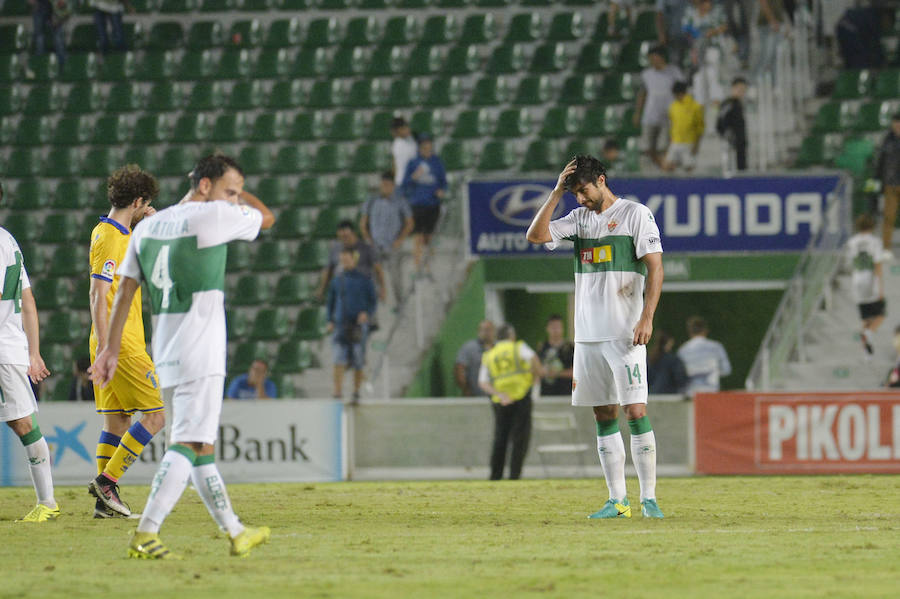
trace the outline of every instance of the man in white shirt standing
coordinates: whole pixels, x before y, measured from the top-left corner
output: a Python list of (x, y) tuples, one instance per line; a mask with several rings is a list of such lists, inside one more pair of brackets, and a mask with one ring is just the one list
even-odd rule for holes
[[(626, 454), (618, 422), (618, 408), (622, 404), (631, 433), (631, 455), (639, 478), (642, 516), (653, 518), (664, 517), (656, 502), (656, 442), (646, 409), (648, 391), (646, 359), (646, 346), (652, 335), (653, 319), (661, 291), (663, 276), (660, 233), (651, 210), (642, 204), (616, 196), (609, 187), (605, 165), (592, 156), (576, 156), (561, 173), (554, 189), (536, 215), (526, 234), (528, 240), (555, 249), (563, 239), (574, 242), (575, 294), (575, 346), (572, 388), (572, 405), (592, 407), (597, 428), (599, 456), (609, 490), (609, 501), (589, 518), (631, 518), (631, 508), (626, 496), (625, 462)], [(566, 190), (575, 195), (580, 207), (551, 223), (551, 216)]]
[(407, 164), (418, 155), (418, 145), (406, 120), (402, 117), (395, 117), (391, 123), (390, 132), (393, 138), (391, 150), (393, 159), (393, 168), (395, 184), (398, 189), (402, 186), (406, 170)]
[(667, 63), (666, 49), (662, 46), (655, 46), (649, 51), (648, 58), (651, 65), (642, 71), (641, 76), (642, 87), (636, 98), (636, 105), (633, 116), (633, 121), (636, 126), (640, 124), (642, 131), (641, 139), (643, 149), (658, 167), (663, 168), (663, 160), (669, 137), (669, 125), (668, 110), (674, 99), (672, 88), (676, 82), (686, 80), (679, 67)]
[(222, 155), (211, 155), (200, 160), (191, 173), (191, 193), (181, 202), (141, 221), (134, 229), (125, 257), (119, 268), (120, 283), (111, 312), (106, 343), (92, 366), (92, 378), (101, 385), (107, 384), (115, 373), (124, 325), (131, 301), (142, 280), (147, 281), (153, 318), (152, 352), (164, 398), (173, 407), (172, 443), (162, 459), (139, 524), (129, 546), (128, 557), (148, 559), (178, 559), (159, 539), (160, 527), (180, 497), (190, 479), (214, 520), (231, 539), (231, 555), (244, 556), (255, 546), (269, 540), (269, 528), (244, 527), (232, 509), (223, 480), (215, 464), (215, 444), (223, 399), (226, 351), (224, 289), (227, 242), (235, 240), (250, 241), (275, 222), (274, 216), (257, 198), (243, 191), (244, 175), (235, 160)]
[(855, 221), (856, 233), (846, 242), (846, 256), (852, 268), (851, 285), (852, 294), (857, 304), (862, 322), (861, 341), (867, 355), (874, 354), (873, 341), (874, 334), (885, 319), (885, 302), (883, 272), (883, 265), (886, 255), (882, 239), (874, 234), (875, 226), (875, 219), (870, 214), (861, 214)]
[(718, 391), (720, 387), (720, 378), (729, 375), (732, 369), (726, 350), (721, 343), (707, 338), (709, 330), (706, 320), (699, 316), (691, 316), (687, 322), (687, 330), (691, 338), (680, 347), (677, 354), (684, 364), (688, 377), (688, 383), (685, 392), (691, 395), (698, 391)]

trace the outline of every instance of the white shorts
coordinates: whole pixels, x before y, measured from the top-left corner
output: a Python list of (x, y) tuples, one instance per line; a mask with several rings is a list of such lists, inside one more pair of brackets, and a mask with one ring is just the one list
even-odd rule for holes
[(171, 402), (173, 417), (171, 443), (183, 443), (188, 442), (214, 444), (217, 437), (224, 394), (224, 376), (207, 376), (171, 387), (163, 389), (163, 398), (166, 403)]
[(679, 143), (670, 143), (665, 160), (675, 166), (689, 169), (694, 167), (695, 159), (693, 152), (693, 144)]
[(585, 406), (626, 405), (638, 403), (647, 403), (648, 391), (646, 372), (646, 345), (632, 345), (631, 340), (618, 339), (609, 341), (586, 343), (576, 342), (574, 354), (572, 406)]
[(7, 422), (27, 417), (37, 411), (37, 402), (27, 374), (27, 367), (23, 365), (5, 364), (0, 364), (0, 422)]

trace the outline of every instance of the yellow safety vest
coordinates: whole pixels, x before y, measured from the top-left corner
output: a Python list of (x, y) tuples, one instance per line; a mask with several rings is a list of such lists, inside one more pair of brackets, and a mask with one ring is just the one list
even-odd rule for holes
[[(488, 369), (492, 384), (496, 390), (505, 393), (514, 401), (520, 400), (527, 396), (533, 386), (533, 377), (530, 363), (522, 361), (520, 357), (520, 348), (523, 341), (512, 342), (507, 340), (496, 343), (494, 347), (483, 355), (482, 362)], [(495, 395), (490, 398), (496, 403), (500, 403), (500, 398)]]

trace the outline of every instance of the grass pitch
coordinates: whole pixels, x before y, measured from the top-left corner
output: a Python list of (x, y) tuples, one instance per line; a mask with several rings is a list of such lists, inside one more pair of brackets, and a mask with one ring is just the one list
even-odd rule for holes
[[(227, 539), (217, 529), (196, 494), (189, 488), (161, 531), (164, 542), (187, 558), (181, 562), (151, 562), (126, 559), (125, 551), (135, 520), (91, 520), (93, 500), (82, 487), (56, 490), (64, 513), (59, 521), (40, 525), (15, 523), (34, 503), (31, 488), (0, 489), (0, 559), (3, 575), (0, 597), (266, 597), (435, 597), (887, 597), (900, 595), (900, 495), (897, 476), (855, 476), (847, 477), (742, 477), (661, 479), (657, 490), (665, 521), (643, 520), (636, 500), (637, 480), (630, 480), (634, 518), (592, 522), (585, 518), (607, 498), (603, 480), (552, 480), (548, 481), (292, 484), (229, 485), (232, 500), (244, 522), (272, 527), (272, 540), (244, 559), (229, 557)], [(148, 488), (125, 486), (122, 497), (141, 510)]]

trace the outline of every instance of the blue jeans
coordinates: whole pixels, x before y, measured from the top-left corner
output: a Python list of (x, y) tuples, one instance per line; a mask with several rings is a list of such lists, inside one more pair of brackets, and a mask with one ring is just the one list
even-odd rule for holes
[[(95, 10), (94, 15), (94, 23), (96, 28), (99, 48), (100, 52), (105, 55), (109, 52), (110, 40), (114, 49), (118, 51), (125, 51), (125, 44), (121, 12), (111, 13), (99, 10)], [(111, 31), (109, 37), (107, 34), (107, 22)]]
[(341, 325), (339, 324), (333, 336), (333, 363), (336, 365), (343, 365), (358, 370), (362, 370), (365, 366), (365, 353), (366, 345), (369, 329), (369, 323), (361, 325), (362, 333), (360, 342), (350, 344), (342, 341), (341, 336)]
[(48, 29), (51, 33), (54, 50), (60, 67), (63, 66), (66, 58), (65, 47), (64, 31), (62, 23), (54, 27), (52, 21), (52, 8), (49, 2), (45, 0), (39, 0), (33, 12), (33, 47), (35, 55), (41, 55), (45, 53), (46, 48), (45, 36)]

